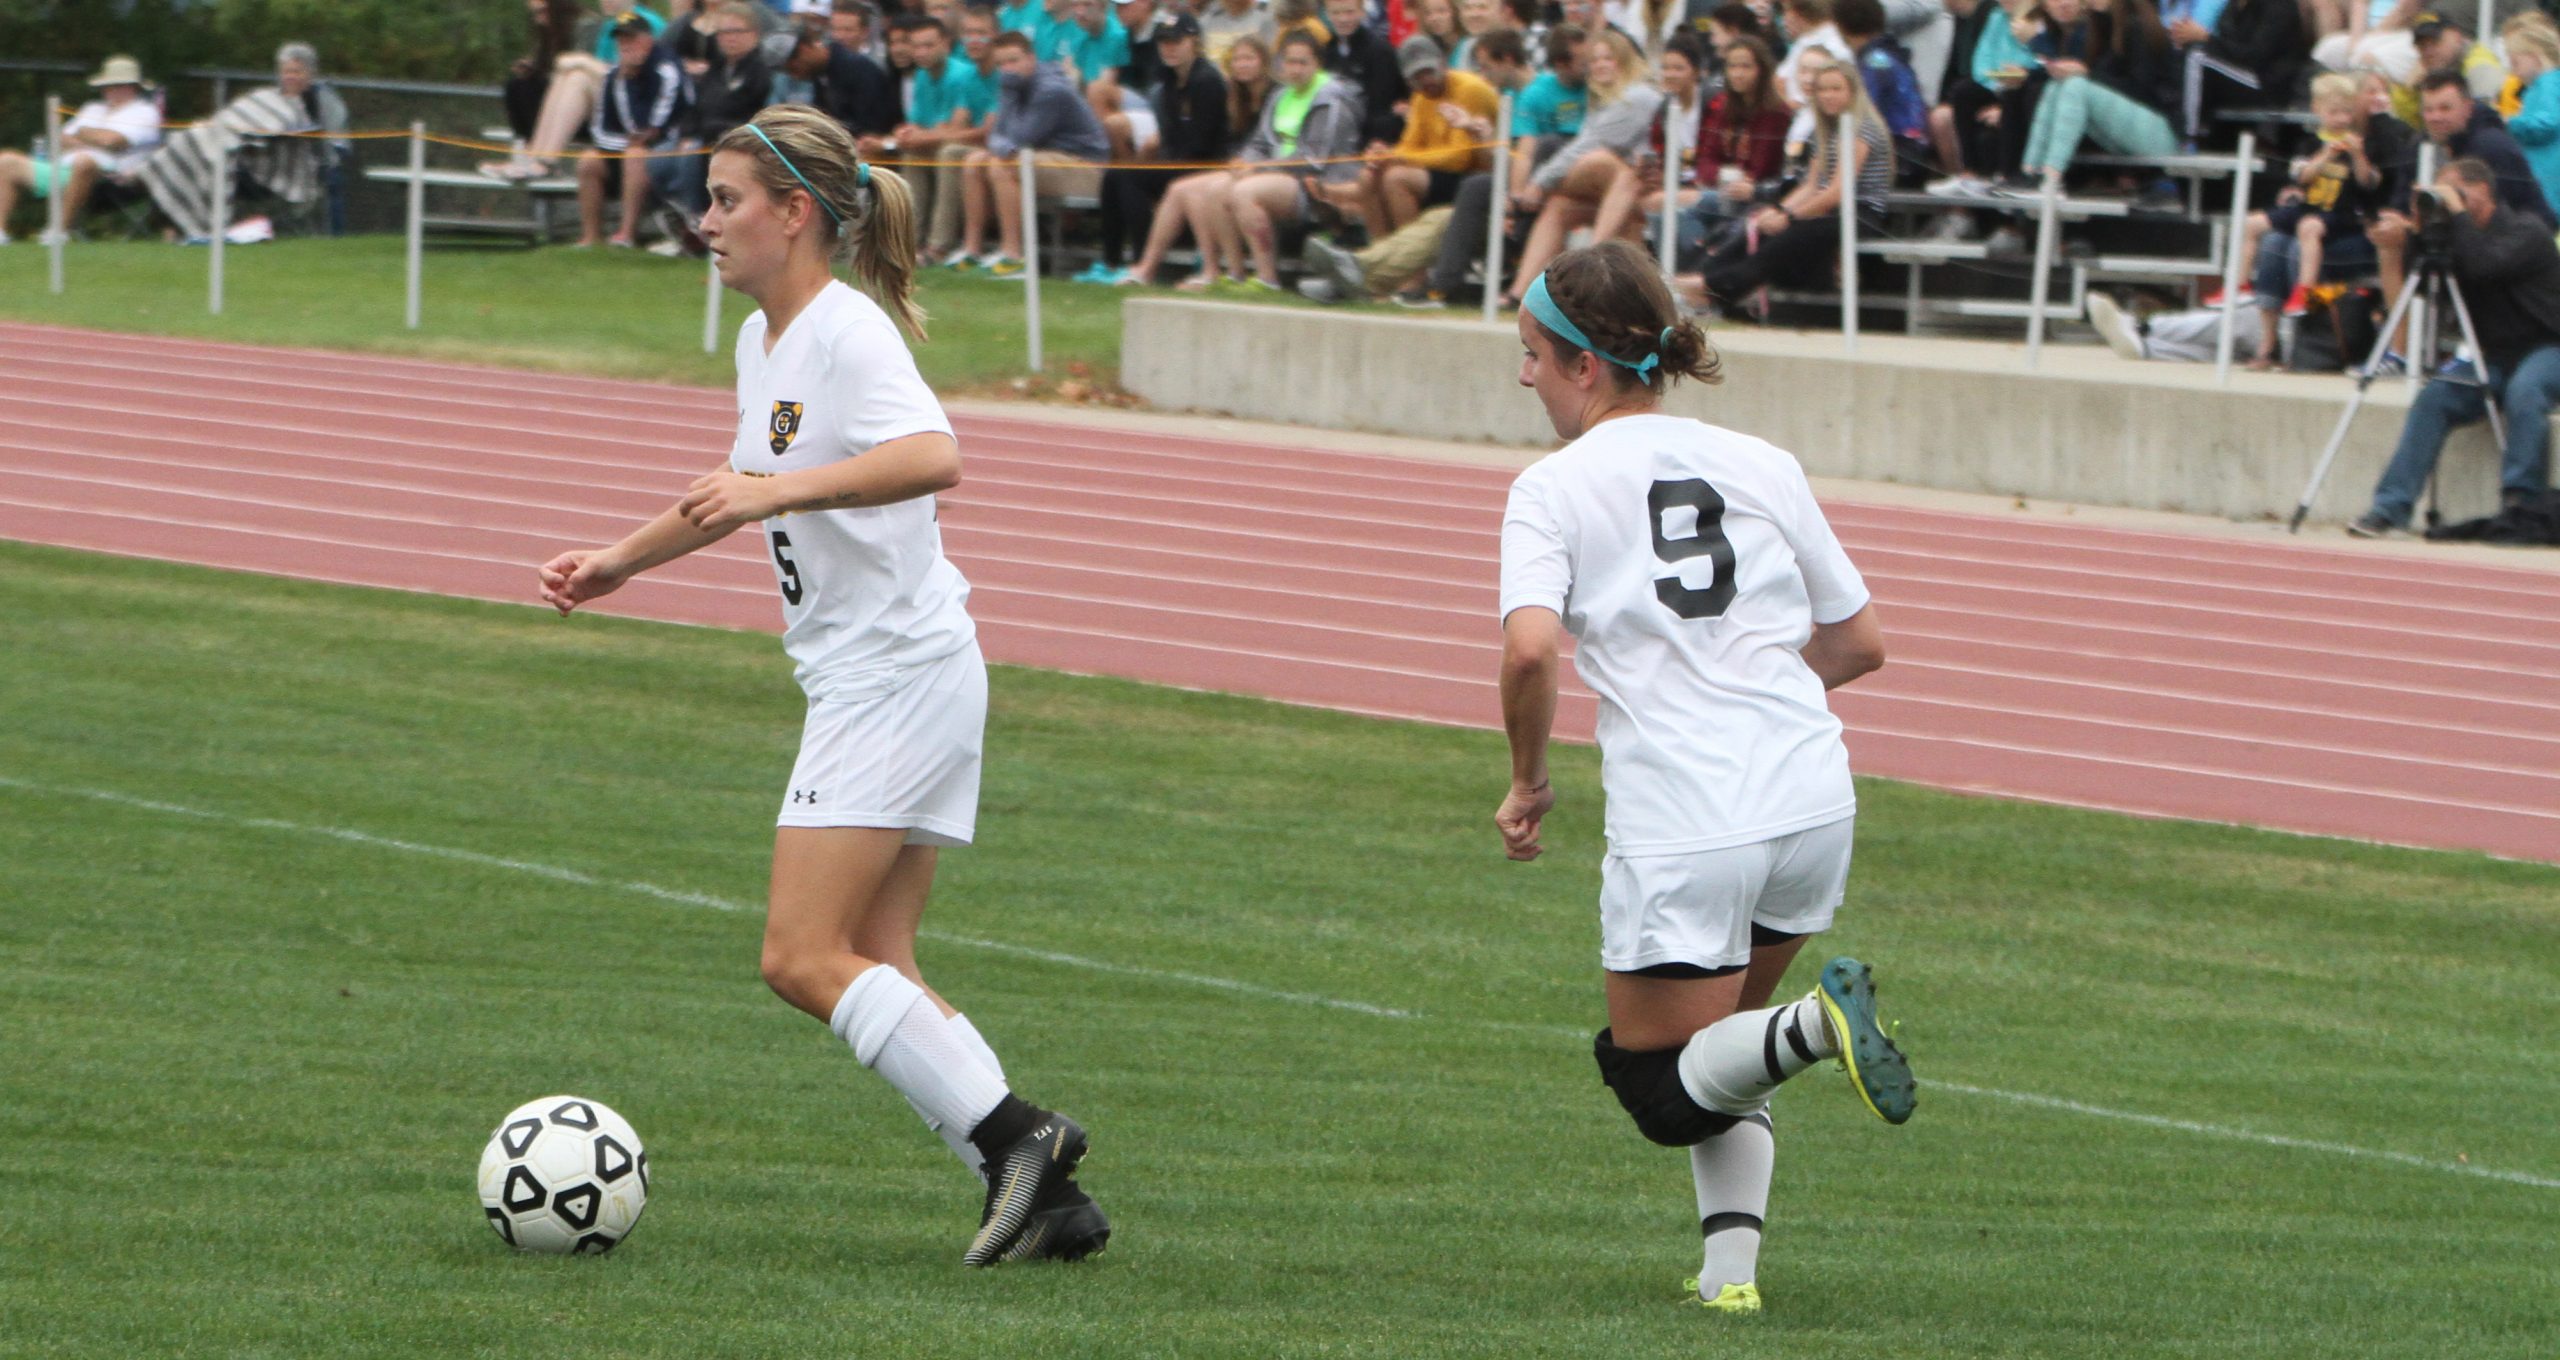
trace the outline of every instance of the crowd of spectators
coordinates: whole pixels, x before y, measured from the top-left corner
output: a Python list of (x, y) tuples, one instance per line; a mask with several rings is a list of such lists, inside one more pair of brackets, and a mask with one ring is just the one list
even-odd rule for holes
[[(1099, 249), (1083, 281), (1277, 290), (1300, 249), (1315, 295), (1440, 305), (1478, 276), (1485, 219), (1500, 200), (1514, 235), (1504, 276), (1480, 281), (1508, 304), (1571, 238), (1650, 235), (1674, 221), (1676, 262), (1693, 304), (1732, 309), (1766, 286), (1819, 286), (1835, 267), (1839, 211), (1881, 211), (1884, 185), (1943, 199), (1931, 235), (2020, 245), (2013, 214), (1966, 206), (2064, 179), (2160, 208), (2177, 200), (2170, 180), (2080, 169), (2090, 151), (2153, 158), (2230, 146), (2249, 110), (2284, 137), (2276, 192), (2248, 219), (2250, 300), (2265, 313), (2258, 362), (2273, 363), (2277, 316), (2307, 312), (2324, 284), (2373, 272), (2397, 288), (2396, 228), (2425, 141), (2493, 164), (2505, 202), (2547, 216), (2560, 191), (2560, 31), (2538, 8), (2511, 14), (2492, 43), (2481, 42), (2475, 0), (1450, 0), (526, 0), (530, 45), (504, 85), (515, 152), (481, 167), (493, 179), (532, 181), (574, 171), (586, 245), (633, 246), (652, 224), (669, 249), (697, 248), (686, 222), (703, 208), (703, 148), (771, 102), (810, 102), (849, 126), (867, 155), (910, 170), (931, 263), (1012, 277), (1024, 268), (1018, 153), (1035, 154), (1038, 194), (1098, 205)], [(109, 82), (74, 122), (59, 180), (74, 205), (149, 149), (138, 77)], [(13, 152), (0, 159), (0, 209), (54, 186), (55, 170)], [(1513, 94), (1509, 181), (1489, 180), (1503, 94)]]

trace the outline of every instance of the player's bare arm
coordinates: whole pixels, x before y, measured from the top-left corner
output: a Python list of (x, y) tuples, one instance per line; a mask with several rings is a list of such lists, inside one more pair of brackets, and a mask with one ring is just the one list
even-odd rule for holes
[(960, 483), (961, 463), (955, 440), (938, 430), (886, 441), (853, 458), (810, 469), (755, 477), (722, 468), (695, 481), (678, 508), (696, 530), (725, 532), (739, 526), (791, 512), (872, 507), (893, 504), (948, 490)]
[(1556, 709), (1560, 651), (1561, 620), (1553, 610), (1533, 606), (1513, 610), (1504, 620), (1505, 642), (1499, 685), (1513, 768), (1511, 786), (1495, 816), (1509, 859), (1531, 861), (1542, 853), (1539, 835), (1543, 818), (1555, 802), (1546, 758)]
[(1831, 624), (1817, 624), (1801, 654), (1808, 667), (1820, 678), (1826, 690), (1836, 689), (1883, 666), (1885, 659), (1883, 633), (1871, 603), (1846, 619)]
[(711, 530), (700, 529), (687, 518), (680, 502), (608, 548), (566, 551), (538, 569), (541, 599), (566, 616), (577, 606), (610, 593), (636, 575), (719, 541), (737, 528), (735, 523)]

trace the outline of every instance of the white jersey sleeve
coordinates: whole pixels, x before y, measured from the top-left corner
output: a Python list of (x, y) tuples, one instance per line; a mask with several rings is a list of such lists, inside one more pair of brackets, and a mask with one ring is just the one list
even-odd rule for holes
[(1511, 487), (1501, 533), (1500, 614), (1504, 618), (1522, 607), (1544, 607), (1562, 615), (1571, 583), (1571, 555), (1552, 507), (1547, 503), (1545, 479), (1525, 473)]
[(922, 433), (952, 434), (951, 426), (935, 395), (921, 377), (912, 356), (894, 328), (877, 325), (848, 325), (832, 338), (832, 369), (839, 385), (836, 406), (837, 435), (845, 448), (859, 452), (889, 441)]
[(1845, 552), (1822, 511), (1799, 465), (1789, 464), (1789, 513), (1780, 528), (1795, 554), (1805, 583), (1812, 620), (1817, 626), (1843, 622), (1867, 606), (1871, 599), (1862, 577)]

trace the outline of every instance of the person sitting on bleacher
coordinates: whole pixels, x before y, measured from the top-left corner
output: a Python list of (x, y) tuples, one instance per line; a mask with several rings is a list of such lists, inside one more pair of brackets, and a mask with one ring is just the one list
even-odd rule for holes
[[(1158, 137), (1149, 154), (1176, 165), (1213, 163), (1225, 158), (1230, 145), (1227, 84), (1201, 50), (1201, 27), (1189, 13), (1178, 13), (1152, 26), (1151, 42), (1162, 63), (1151, 102)], [(1129, 236), (1140, 223), (1155, 223), (1160, 204), (1183, 171), (1116, 166), (1103, 174), (1102, 256), (1080, 281), (1105, 283), (1140, 282), (1134, 271), (1121, 268)]]
[(2468, 91), (2475, 100), (2495, 100), (2506, 85), (2509, 74), (2499, 58), (2462, 26), (2441, 13), (2421, 13), (2412, 29), (2421, 71), (2454, 70), (2463, 77)]
[[(1858, 211), (1860, 223), (1880, 222), (1891, 177), (1889, 134), (1866, 98), (1864, 84), (1849, 67), (1834, 65), (1817, 69), (1808, 82), (1815, 119), (1811, 169), (1805, 181), (1777, 203), (1761, 209), (1750, 219), (1758, 238), (1730, 241), (1709, 258), (1702, 276), (1681, 276), (1682, 293), (1731, 310), (1763, 286), (1800, 287), (1828, 285), (1839, 261), (1842, 211)], [(1843, 113), (1852, 114), (1857, 140), (1843, 144), (1836, 132)], [(1844, 186), (1855, 196), (1844, 203)]]
[(1414, 95), (1403, 132), (1392, 149), (1371, 149), (1359, 178), (1324, 186), (1325, 198), (1362, 223), (1369, 241), (1382, 241), (1426, 210), (1452, 202), (1465, 176), (1488, 165), (1491, 157), (1482, 148), (1499, 114), (1499, 94), (1492, 85), (1472, 73), (1450, 70), (1439, 42), (1417, 31), (1398, 47), (1399, 70)]
[(1905, 53), (1886, 34), (1886, 15), (1882, 0), (1835, 0), (1832, 19), (1844, 43), (1849, 46), (1867, 88), (1870, 101), (1884, 120), (1896, 151), (1896, 182), (1913, 181), (1923, 177), (1930, 160), (1928, 106), (1921, 93), (1921, 85)]
[(2202, 2), (2179, 14), (2167, 28), (2171, 44), (2181, 50), (2181, 130), (2189, 145), (2228, 146), (2237, 136), (2215, 127), (2213, 116), (2220, 109), (2283, 98), (2299, 74), (2305, 47), (2302, 12), (2296, 0), (2227, 0), (2208, 17)]
[(2167, 113), (2177, 104), (2179, 70), (2151, 0), (2088, 0), (2091, 13), (2072, 24), (2059, 17), (2081, 0), (2047, 0), (2062, 54), (2045, 63), (2049, 82), (2037, 104), (2020, 165), (2029, 178), (2059, 177), (2068, 170), (2084, 137), (2110, 154), (2158, 158), (2176, 153), (2180, 142)]
[(135, 168), (161, 142), (162, 116), (158, 103), (144, 95), (142, 69), (131, 56), (110, 57), (88, 83), (100, 97), (82, 105), (61, 129), (59, 153), (42, 160), (14, 151), (0, 151), (0, 246), (11, 241), (6, 225), (21, 191), (28, 190), (39, 200), (61, 194), (60, 220), (67, 229), (74, 227), (93, 190), (103, 181), (123, 175)]
[(859, 138), (884, 136), (903, 122), (898, 81), (862, 48), (849, 46), (834, 39), (829, 29), (805, 29), (797, 35), (783, 72), (809, 86), (806, 102), (828, 114)]
[(2494, 394), (2506, 426), (2501, 473), (2502, 499), (2508, 506), (2548, 490), (2549, 418), (2560, 402), (2560, 257), (2547, 222), (2512, 213), (2499, 204), (2493, 172), (2480, 161), (2465, 158), (2445, 168), (2432, 190), (2448, 212), (2448, 269), (2465, 298), (2482, 353), (2470, 362), (2432, 378), (2413, 401), (2396, 452), (2379, 481), (2369, 511), (2347, 527), (2356, 537), (2379, 538), (2404, 533), (2451, 430), (2487, 418), (2486, 400)]
[[(914, 198), (922, 260), (941, 264), (958, 248), (963, 209), (962, 167), (970, 149), (983, 145), (996, 104), (995, 89), (968, 57), (954, 51), (952, 37), (941, 20), (928, 15), (904, 14), (892, 22), (893, 33), (903, 36), (912, 64), (904, 121), (886, 136), (856, 143), (866, 157), (889, 155), (933, 160), (934, 166), (904, 171)], [(963, 25), (973, 25), (992, 37), (992, 16), (981, 10), (964, 15)]]
[[(588, 136), (594, 147), (580, 156), (577, 172), (581, 224), (580, 249), (603, 244), (626, 248), (633, 246), (650, 181), (643, 165), (622, 153), (648, 150), (668, 134), (685, 108), (687, 86), (671, 54), (659, 47), (646, 23), (627, 18), (613, 27), (618, 62), (607, 78), (589, 123)], [(603, 232), (604, 205), (608, 196), (620, 197), (620, 226), (609, 238)]]
[(1788, 133), (1790, 158), (1811, 139), (1812, 130), (1809, 89), (1811, 72), (1829, 61), (1847, 62), (1854, 56), (1833, 21), (1832, 0), (1784, 0), (1781, 7), (1788, 43), (1779, 65), (1779, 86), (1790, 108), (1796, 111)]
[(1278, 29), (1268, 0), (1208, 0), (1198, 7), (1196, 16), (1201, 26), (1206, 58), (1223, 69), (1229, 51), (1240, 38), (1249, 36), (1258, 39), (1267, 51), (1277, 42)]
[(693, 104), (680, 121), (680, 143), (690, 154), (653, 157), (646, 162), (653, 188), (690, 218), (699, 218), (709, 205), (705, 183), (708, 156), (698, 150), (752, 119), (769, 101), (772, 73), (762, 54), (761, 6), (746, 0), (731, 0), (712, 9), (714, 46), (706, 69), (693, 83)]
[(2364, 229), (2380, 209), (2406, 200), (2415, 164), (2415, 135), (2402, 123), (2364, 108), (2355, 78), (2331, 72), (2312, 82), (2312, 107), (2321, 118), (2316, 149), (2292, 162), (2294, 184), (2281, 192), (2276, 208), (2248, 216), (2242, 254), (2261, 315), (2261, 339), (2250, 367), (2263, 370), (2276, 366), (2277, 311), (2296, 318), (2309, 313), (2311, 289), (2325, 276), (2351, 276), (2373, 266), (2375, 255)]
[(1592, 226), (1594, 239), (1605, 240), (1624, 235), (1657, 249), (1662, 214), (1667, 205), (1674, 219), (1701, 198), (1698, 145), (1706, 117), (1701, 91), (1708, 58), (1703, 40), (1692, 30), (1673, 32), (1655, 62), (1655, 79), (1665, 97), (1636, 161), (1615, 178), (1597, 208)]
[(1409, 98), (1396, 50), (1367, 24), (1365, 0), (1325, 0), (1325, 20), (1333, 35), (1322, 51), (1323, 66), (1334, 78), (1348, 83), (1363, 106), (1363, 133), (1366, 149), (1378, 152), (1392, 147), (1401, 137), (1404, 121), (1397, 108)]
[[(1027, 38), (1009, 31), (990, 42), (989, 53), (999, 75), (999, 100), (985, 147), (972, 150), (963, 161), (964, 222), (961, 250), (953, 265), (973, 260), (998, 277), (1019, 277), (1023, 271), (1023, 207), (1016, 158), (1024, 150), (1032, 151), (1036, 165), (1035, 192), (1045, 195), (1095, 194), (1110, 150), (1109, 138), (1066, 70), (1038, 61)], [(991, 217), (997, 249), (986, 251)]]
[(1033, 46), (1037, 60), (1066, 67), (1080, 88), (1108, 75), (1131, 59), (1129, 36), (1106, 0), (1068, 0), (1064, 22), (1051, 24)]
[[(1749, 214), (1763, 184), (1775, 182), (1784, 168), (1784, 146), (1791, 115), (1775, 85), (1775, 60), (1771, 48), (1757, 36), (1739, 36), (1724, 51), (1725, 89), (1708, 103), (1698, 136), (1697, 172), (1701, 193), (1680, 215), (1676, 265), (1680, 272), (1698, 273), (1706, 256)], [(1980, 2), (1996, 10), (1990, 0)]]
[(1227, 221), (1216, 229), (1238, 233), (1251, 257), (1252, 273), (1247, 283), (1268, 291), (1281, 291), (1277, 235), (1280, 224), (1305, 225), (1313, 213), (1317, 184), (1353, 181), (1362, 171), (1357, 157), (1364, 133), (1362, 99), (1357, 86), (1321, 68), (1323, 41), (1298, 29), (1283, 36), (1279, 54), (1280, 86), (1264, 109), (1262, 120), (1229, 170), (1231, 181), (1223, 200)]
[(1649, 66), (1630, 38), (1616, 28), (1607, 28), (1585, 45), (1581, 60), (1587, 83), (1587, 110), (1579, 133), (1532, 174), (1528, 191), (1515, 200), (1521, 209), (1536, 214), (1502, 305), (1514, 309), (1529, 286), (1562, 249), (1570, 232), (1595, 220), (1598, 206), (1619, 173), (1636, 158), (1665, 99), (1661, 90), (1651, 83)]
[(2512, 71), (2523, 87), (2521, 106), (2507, 119), (2508, 130), (2522, 147), (2547, 200), (2560, 205), (2560, 29), (2539, 12), (2517, 15), (2502, 27)]
[[(1156, 204), (1144, 249), (1136, 262), (1110, 280), (1119, 286), (1152, 286), (1157, 282), (1165, 257), (1185, 230), (1192, 232), (1200, 258), (1199, 272), (1176, 287), (1187, 292), (1202, 292), (1222, 280), (1243, 281), (1248, 275), (1248, 255), (1226, 204), (1235, 177), (1228, 168), (1186, 173), (1171, 181)], [(1276, 90), (1270, 51), (1261, 38), (1247, 32), (1230, 42), (1221, 72), (1224, 89), (1226, 143), (1211, 160), (1228, 163), (1241, 158)]]
[(350, 116), (343, 99), (332, 85), (320, 79), (318, 53), (308, 42), (288, 42), (280, 47), (276, 56), (277, 92), (302, 108), (308, 130), (335, 134), (321, 144), (317, 162), (319, 185), (324, 201), (327, 235), (345, 235), (345, 170), (353, 154), (352, 142), (343, 136), (350, 128)]

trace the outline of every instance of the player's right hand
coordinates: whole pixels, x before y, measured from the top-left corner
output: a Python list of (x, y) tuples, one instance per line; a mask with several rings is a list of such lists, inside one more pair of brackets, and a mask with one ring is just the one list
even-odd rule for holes
[(603, 550), (576, 550), (561, 554), (538, 569), (541, 599), (566, 617), (579, 605), (612, 592), (627, 580), (627, 575), (606, 569)]
[(1543, 817), (1554, 807), (1555, 797), (1551, 782), (1530, 790), (1514, 787), (1506, 796), (1495, 816), (1496, 825), (1503, 839), (1507, 858), (1518, 861), (1534, 861), (1543, 851), (1540, 834)]

